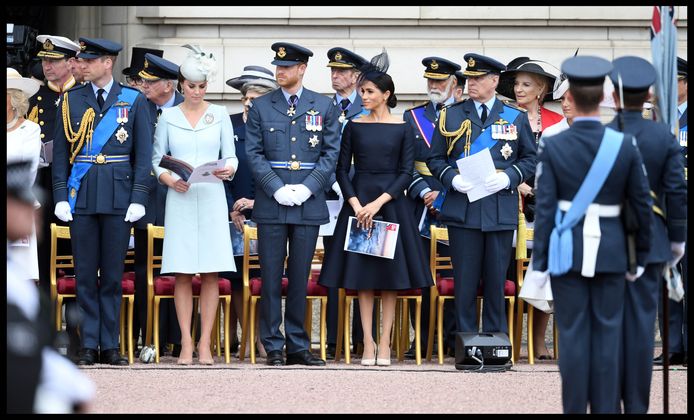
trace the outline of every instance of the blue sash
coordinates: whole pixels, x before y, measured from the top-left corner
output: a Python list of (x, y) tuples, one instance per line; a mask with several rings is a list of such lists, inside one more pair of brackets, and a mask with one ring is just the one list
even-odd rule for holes
[(555, 218), (555, 227), (551, 233), (549, 244), (548, 261), (548, 267), (550, 274), (554, 276), (563, 275), (572, 268), (573, 244), (572, 229), (584, 216), (588, 207), (593, 201), (602, 187), (614, 164), (624, 139), (624, 134), (606, 127), (599, 149), (585, 178), (574, 198), (571, 206), (563, 217), (561, 209), (557, 208)]
[[(87, 150), (83, 147), (80, 152), (80, 155), (95, 155), (100, 153), (102, 148), (111, 137), (119, 124), (116, 119), (119, 108), (124, 108), (130, 110), (139, 93), (136, 89), (123, 88), (117, 99), (117, 102), (129, 104), (122, 107), (111, 106), (103, 118), (98, 124), (93, 132), (91, 149)], [(68, 202), (73, 213), (77, 195), (81, 185), (81, 180), (86, 174), (93, 164), (86, 162), (75, 162), (72, 167), (67, 183), (68, 191)]]
[(679, 145), (686, 148), (687, 146), (688, 127), (689, 126), (685, 125), (679, 128), (678, 138), (679, 144)]
[(428, 120), (425, 116), (425, 111), (426, 107), (418, 107), (420, 108), (411, 109), (410, 111), (412, 115), (414, 121), (419, 131), (428, 147), (431, 147), (431, 141), (433, 134), (435, 124)]
[[(470, 156), (486, 148), (490, 149), (497, 144), (498, 140), (492, 138), (492, 129), (488, 128), (483, 130), (480, 134), (470, 145)], [(520, 113), (519, 110), (504, 105), (504, 110), (499, 114), (499, 118), (510, 122), (514, 122)], [(456, 159), (456, 160), (464, 157), (464, 151)]]

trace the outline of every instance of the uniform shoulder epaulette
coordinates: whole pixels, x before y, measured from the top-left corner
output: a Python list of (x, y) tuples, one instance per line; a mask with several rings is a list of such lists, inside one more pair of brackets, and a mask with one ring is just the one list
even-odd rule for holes
[(428, 101), (423, 103), (412, 107), (405, 110), (405, 112), (413, 110), (419, 108), (426, 107), (429, 102)]
[(86, 82), (85, 84), (83, 84), (77, 83), (66, 92), (72, 92), (78, 90), (87, 86)]
[(507, 100), (503, 100), (501, 101), (505, 104), (504, 105), (522, 112), (527, 112), (527, 110), (514, 104)]
[(450, 104), (444, 106), (443, 108), (448, 109), (456, 106), (460, 106), (461, 105), (467, 101), (467, 99), (464, 100), (459, 102), (454, 102)]

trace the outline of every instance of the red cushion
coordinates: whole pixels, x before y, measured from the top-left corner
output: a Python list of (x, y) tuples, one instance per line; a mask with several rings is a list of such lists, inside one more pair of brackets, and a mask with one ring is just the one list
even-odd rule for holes
[(397, 296), (421, 296), (422, 294), (422, 289), (420, 288), (416, 288), (418, 289), (414, 289), (400, 290), (398, 291)]
[[(439, 295), (444, 296), (454, 296), (454, 281), (453, 277), (437, 277), (437, 282), (436, 284)], [(505, 280), (504, 289), (504, 296), (515, 296), (516, 286), (514, 282), (510, 280)], [(482, 298), (483, 292), (482, 285), (481, 284), (477, 291), (477, 296)]]
[(122, 284), (122, 295), (133, 295), (135, 292), (135, 288), (134, 281), (129, 279), (123, 279)]
[[(69, 276), (71, 277), (61, 277), (57, 279), (57, 294), (76, 294), (76, 282), (75, 277)], [(123, 274), (122, 283), (122, 294), (134, 294), (135, 290), (134, 281), (134, 272), (127, 272)]]
[(313, 269), (312, 271), (311, 269), (310, 281), (315, 281), (316, 283), (319, 279), (321, 271), (320, 269)]
[(228, 279), (222, 278), (218, 278), (219, 294), (221, 296), (230, 295), (231, 293), (231, 283)]
[(358, 294), (357, 290), (345, 289), (345, 292), (346, 296), (357, 296)]
[(76, 286), (75, 276), (70, 276), (68, 277), (61, 277), (56, 280), (57, 286), (57, 294), (75, 294)]
[[(249, 283), (250, 292), (252, 296), (261, 296), (262, 280), (260, 277), (255, 277), (250, 279), (250, 285)], [(287, 296), (288, 281), (287, 277), (282, 277), (281, 292), (282, 296)]]
[(436, 285), (439, 296), (454, 296), (454, 277), (441, 277), (437, 276)]
[(328, 289), (325, 287), (317, 283), (317, 277), (313, 278), (313, 276), (309, 281), (307, 285), (307, 296), (327, 296)]
[(154, 278), (154, 296), (170, 295), (174, 295), (175, 283), (175, 276), (159, 276)]

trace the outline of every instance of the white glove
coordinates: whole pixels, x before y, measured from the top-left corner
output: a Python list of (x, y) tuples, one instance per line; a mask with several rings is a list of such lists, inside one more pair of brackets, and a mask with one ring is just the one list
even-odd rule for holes
[(633, 275), (628, 272), (625, 275), (626, 279), (633, 282), (641, 276), (644, 272), (644, 267), (638, 266), (637, 267), (637, 271), (635, 275)]
[(495, 193), (503, 189), (507, 188), (510, 184), (510, 180), (507, 174), (503, 172), (498, 172), (488, 176), (485, 180), (485, 188), (490, 192)]
[(66, 223), (73, 220), (71, 209), (69, 203), (66, 201), (61, 201), (56, 204), (54, 213), (57, 218)]
[(669, 267), (674, 267), (681, 259), (684, 255), (685, 251), (685, 242), (671, 242), (671, 250), (673, 255), (673, 259), (668, 263)]
[(337, 194), (339, 198), (341, 198), (343, 197), (341, 189), (337, 181), (335, 182), (334, 182), (331, 188)]
[(452, 180), (452, 184), (453, 188), (459, 192), (463, 193), (467, 193), (468, 192), (474, 187), (472, 183), (464, 181), (461, 175), (455, 175), (453, 179)]
[(278, 203), (285, 206), (293, 206), (295, 203), (293, 199), (293, 192), (287, 184), (277, 190), (273, 195), (273, 196)]
[(145, 207), (141, 204), (135, 203), (131, 203), (126, 211), (126, 215), (124, 221), (129, 222), (136, 222), (144, 216), (146, 212)]
[(312, 194), (308, 187), (303, 184), (293, 184), (288, 186), (294, 191), (295, 204), (300, 205), (304, 202), (309, 199)]

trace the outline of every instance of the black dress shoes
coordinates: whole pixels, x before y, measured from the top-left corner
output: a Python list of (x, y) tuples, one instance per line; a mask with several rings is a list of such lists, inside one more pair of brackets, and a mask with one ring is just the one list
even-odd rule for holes
[[(686, 362), (686, 358), (685, 353), (677, 352), (669, 353), (669, 365), (680, 365)], [(663, 365), (663, 353), (661, 355), (654, 359), (653, 363), (660, 366)]]
[(274, 366), (281, 366), (285, 364), (284, 358), (281, 350), (275, 350), (267, 352), (266, 363), (267, 365)]
[(129, 365), (128, 360), (120, 357), (119, 350), (117, 349), (110, 349), (101, 351), (100, 356), (100, 364), (107, 364), (117, 366), (125, 366)]
[(86, 366), (95, 364), (99, 359), (97, 350), (88, 348), (85, 348), (81, 350), (79, 358), (77, 364), (81, 366)]
[(310, 366), (325, 366), (326, 362), (322, 359), (313, 356), (311, 352), (307, 350), (303, 350), (298, 352), (287, 355), (287, 359), (286, 364), (289, 365), (298, 364)]
[(334, 360), (335, 359), (336, 351), (336, 345), (334, 344), (328, 344), (326, 348), (326, 359), (330, 360)]

